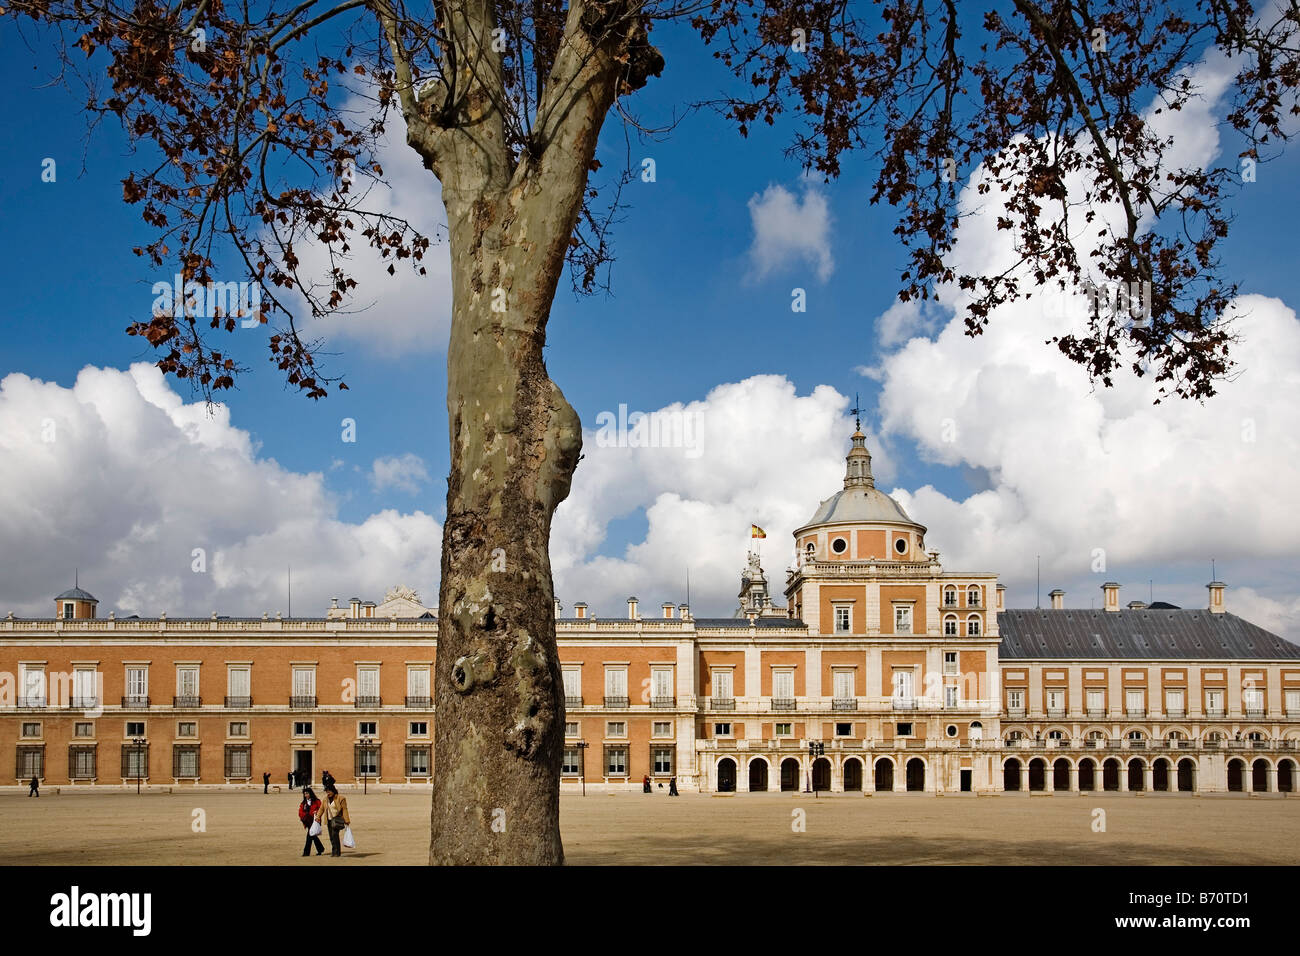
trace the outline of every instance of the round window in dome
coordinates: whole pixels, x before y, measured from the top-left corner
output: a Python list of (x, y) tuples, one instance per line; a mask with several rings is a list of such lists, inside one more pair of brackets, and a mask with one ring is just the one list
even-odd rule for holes
[(903, 538), (898, 538), (895, 543), (895, 550), (900, 554), (906, 553), (907, 549), (907, 541)]
[(847, 541), (843, 538), (837, 538), (832, 541), (831, 547), (835, 554), (842, 554), (846, 552), (848, 546)]

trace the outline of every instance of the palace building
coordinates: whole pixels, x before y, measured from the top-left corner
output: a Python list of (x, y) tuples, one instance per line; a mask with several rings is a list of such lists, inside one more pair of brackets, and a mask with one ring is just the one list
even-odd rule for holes
[[(926, 530), (875, 485), (861, 429), (853, 435), (843, 485), (794, 533), (796, 554), (778, 607), (755, 554), (741, 576), (738, 611), (730, 618), (694, 618), (688, 606), (668, 603), (644, 617), (635, 597), (617, 618), (598, 616), (582, 602), (556, 620), (567, 710), (562, 787), (637, 787), (645, 777), (705, 791), (966, 792), (1035, 791), (1294, 792), (1300, 751), (1300, 647), (1228, 612), (1222, 582), (1210, 582), (1204, 609), (1120, 601), (1120, 584), (1104, 583), (1101, 609), (1068, 608), (1061, 590), (1051, 592), (1051, 608), (1011, 610), (994, 571), (948, 571), (925, 545)], [(52, 619), (0, 618), (0, 751), (13, 755), (13, 787), (35, 776), (56, 787), (258, 786), (265, 771), (281, 786), (292, 767), (317, 780), (326, 769), (345, 785), (428, 785), (432, 768), (432, 679), (438, 618), (410, 589), (394, 588), (380, 604), (355, 598), (317, 618), (180, 618), (100, 617), (94, 596), (76, 587), (56, 597)]]

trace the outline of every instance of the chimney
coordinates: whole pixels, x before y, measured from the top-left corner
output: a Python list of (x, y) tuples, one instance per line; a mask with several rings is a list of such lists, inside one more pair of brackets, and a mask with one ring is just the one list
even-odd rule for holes
[(1132, 610), (1139, 610), (1144, 609), (1148, 606), (1146, 603), (1139, 600), (1128, 602), (1127, 609)]
[(555, 618), (559, 619), (562, 609), (562, 605), (559, 599), (555, 597), (554, 602), (554, 614)]
[(679, 616), (682, 621), (690, 621), (690, 612), (689, 605), (685, 604), (681, 604), (679, 607)]
[(1104, 593), (1104, 610), (1110, 612), (1117, 612), (1120, 610), (1119, 601), (1119, 594), (1120, 584), (1115, 582), (1106, 582), (1101, 586)]
[(334, 610), (338, 609), (338, 597), (331, 597), (331, 604), (330, 609)]
[(1223, 582), (1217, 581), (1212, 581), (1207, 586), (1209, 592), (1209, 606), (1208, 610), (1212, 613), (1224, 613), (1226, 609), (1224, 603), (1224, 591), (1227, 585)]
[(640, 618), (637, 610), (638, 606), (638, 599), (634, 596), (627, 598), (628, 610), (628, 618), (631, 620), (636, 620)]
[(579, 619), (586, 619), (588, 606), (586, 603), (578, 602), (574, 606), (575, 617)]
[(663, 617), (666, 619), (673, 619), (674, 615), (674, 604), (670, 602), (666, 602), (662, 605), (663, 613)]
[(361, 607), (361, 600), (355, 597), (350, 600), (350, 618), (357, 619), (361, 617), (360, 609)]
[[(995, 610), (1000, 611), (1004, 610), (1006, 585), (998, 584), (995, 591)], [(937, 556), (937, 552), (931, 552), (934, 554)]]
[(1051, 609), (1055, 610), (1059, 610), (1063, 609), (1063, 601), (1065, 594), (1064, 590), (1058, 588), (1053, 590), (1048, 594), (1051, 602)]
[(377, 605), (373, 602), (365, 602), (362, 606), (364, 610), (362, 615), (367, 618), (371, 618), (374, 616), (374, 612)]

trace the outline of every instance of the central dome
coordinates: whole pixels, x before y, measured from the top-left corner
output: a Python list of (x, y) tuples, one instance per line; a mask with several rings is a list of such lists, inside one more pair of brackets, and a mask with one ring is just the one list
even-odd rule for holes
[(894, 499), (873, 487), (856, 486), (846, 488), (823, 501), (809, 521), (805, 523), (805, 527), (828, 523), (863, 522), (882, 522), (916, 524)]

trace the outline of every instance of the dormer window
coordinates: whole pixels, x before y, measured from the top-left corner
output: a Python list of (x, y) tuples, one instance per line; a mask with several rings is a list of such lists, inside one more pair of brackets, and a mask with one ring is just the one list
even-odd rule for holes
[(74, 619), (75, 611), (75, 604), (72, 602), (63, 602), (63, 620), (70, 620)]

